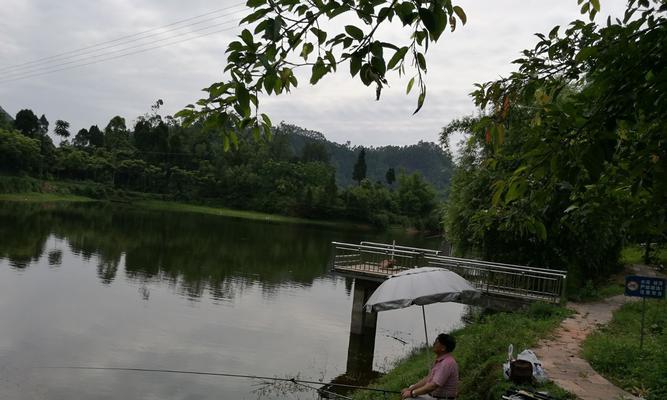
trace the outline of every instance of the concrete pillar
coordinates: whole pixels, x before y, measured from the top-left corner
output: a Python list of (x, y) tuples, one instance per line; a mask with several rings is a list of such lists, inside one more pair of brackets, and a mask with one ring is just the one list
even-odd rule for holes
[(377, 313), (366, 313), (363, 308), (365, 303), (379, 285), (377, 282), (355, 279), (353, 295), (353, 301), (351, 315), (350, 333), (359, 334), (367, 333), (370, 329), (374, 334), (376, 327)]

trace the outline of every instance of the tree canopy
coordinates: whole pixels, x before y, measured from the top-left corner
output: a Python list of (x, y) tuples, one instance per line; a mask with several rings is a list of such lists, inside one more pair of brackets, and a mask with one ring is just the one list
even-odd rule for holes
[(630, 0), (623, 20), (608, 19), (602, 26), (592, 22), (574, 21), (565, 28), (555, 27), (547, 34), (538, 34), (538, 41), (534, 48), (523, 51), (521, 58), (514, 60), (519, 69), (506, 78), (478, 85), (473, 95), (481, 116), (456, 120), (443, 130), (443, 141), (453, 131), (464, 131), (470, 134), (452, 187), (446, 227), (461, 249), (478, 249), (488, 258), (540, 263), (557, 267), (563, 265), (573, 266), (589, 278), (614, 268), (623, 240), (665, 241), (667, 192), (667, 94), (667, 51), (667, 5), (662, 1)]

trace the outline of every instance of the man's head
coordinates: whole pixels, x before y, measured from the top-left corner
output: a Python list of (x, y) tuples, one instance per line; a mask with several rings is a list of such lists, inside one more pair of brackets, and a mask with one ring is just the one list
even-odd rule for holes
[(454, 350), (456, 346), (456, 342), (453, 336), (444, 333), (440, 333), (437, 337), (434, 343), (433, 348), (434, 352), (438, 354), (450, 353)]

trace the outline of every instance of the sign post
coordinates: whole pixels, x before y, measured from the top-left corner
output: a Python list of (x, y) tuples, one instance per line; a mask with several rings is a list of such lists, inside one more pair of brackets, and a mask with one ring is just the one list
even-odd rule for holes
[(625, 277), (625, 295), (633, 297), (642, 297), (642, 303), (641, 327), (640, 344), (640, 351), (643, 347), (645, 311), (646, 298), (651, 298), (664, 299), (665, 295), (666, 283), (665, 279), (660, 278), (640, 276), (633, 275)]

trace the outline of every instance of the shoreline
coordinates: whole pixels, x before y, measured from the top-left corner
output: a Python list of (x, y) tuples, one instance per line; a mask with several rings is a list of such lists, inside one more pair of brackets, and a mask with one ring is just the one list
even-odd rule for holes
[[(232, 218), (266, 222), (318, 226), (339, 229), (354, 229), (368, 231), (373, 230), (372, 226), (362, 223), (339, 221), (332, 221), (286, 216), (255, 211), (241, 210), (185, 203), (175, 201), (150, 199), (129, 200), (122, 202), (127, 206), (156, 211), (186, 212)], [(81, 203), (88, 202), (98, 202), (115, 203), (110, 199), (97, 199), (90, 197), (69, 194), (34, 192), (27, 192), (23, 193), (0, 193), (0, 202), (48, 203), (53, 202)]]

